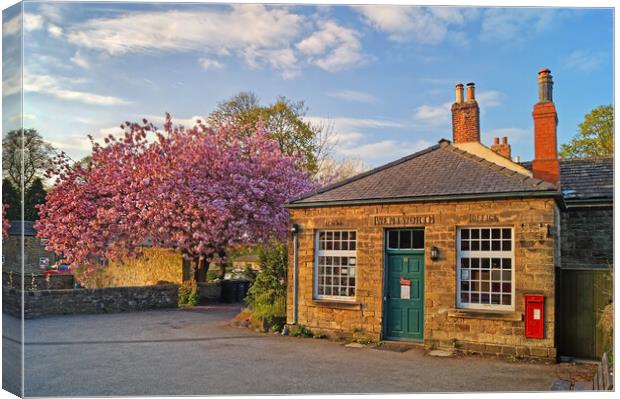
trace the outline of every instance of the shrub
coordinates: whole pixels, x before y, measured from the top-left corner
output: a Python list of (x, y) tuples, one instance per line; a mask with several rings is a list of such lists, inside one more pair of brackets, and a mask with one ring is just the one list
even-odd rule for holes
[(179, 306), (187, 305), (188, 306), (195, 306), (198, 302), (197, 285), (194, 280), (190, 280), (182, 283), (179, 287), (179, 297), (178, 302)]
[(287, 258), (287, 246), (283, 243), (278, 241), (274, 241), (259, 250), (259, 262), (261, 269), (249, 291), (245, 301), (251, 309), (255, 318), (268, 321), (272, 325), (278, 323), (278, 319), (282, 319), (286, 317), (286, 280)]

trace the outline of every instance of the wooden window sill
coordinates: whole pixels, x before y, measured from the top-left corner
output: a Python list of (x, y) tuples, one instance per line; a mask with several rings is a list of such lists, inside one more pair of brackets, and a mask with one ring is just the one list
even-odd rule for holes
[(485, 319), (488, 320), (513, 321), (522, 321), (522, 312), (506, 311), (495, 311), (491, 310), (471, 309), (450, 309), (448, 312), (448, 317), (457, 318)]
[(315, 306), (327, 307), (345, 309), (357, 310), (361, 309), (361, 304), (357, 302), (343, 301), (323, 299), (313, 299), (312, 302)]

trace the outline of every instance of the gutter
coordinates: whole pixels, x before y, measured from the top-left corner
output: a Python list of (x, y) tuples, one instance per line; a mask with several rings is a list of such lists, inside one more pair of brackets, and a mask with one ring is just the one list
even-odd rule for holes
[(547, 190), (545, 191), (534, 191), (499, 193), (473, 194), (441, 195), (418, 197), (377, 198), (371, 199), (362, 199), (344, 200), (289, 203), (284, 205), (285, 208), (293, 209), (298, 208), (328, 207), (333, 206), (360, 205), (392, 204), (407, 203), (434, 202), (444, 201), (467, 200), (501, 199), (520, 198), (539, 198), (550, 197), (555, 198), (558, 202), (562, 202), (562, 196), (557, 190)]
[(293, 320), (292, 324), (297, 325), (298, 321), (298, 274), (299, 265), (298, 256), (298, 243), (299, 225), (293, 224), (291, 228), (291, 232), (293, 236)]

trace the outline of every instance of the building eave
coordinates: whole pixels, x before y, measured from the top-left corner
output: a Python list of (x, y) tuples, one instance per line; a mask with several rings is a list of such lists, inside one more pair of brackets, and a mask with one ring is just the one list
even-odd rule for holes
[(343, 206), (368, 205), (385, 204), (412, 203), (429, 202), (452, 201), (477, 200), (488, 200), (518, 198), (555, 198), (559, 204), (562, 200), (560, 193), (555, 190), (547, 191), (532, 191), (516, 192), (494, 193), (468, 194), (444, 195), (423, 196), (415, 197), (380, 198), (327, 201), (305, 202), (289, 203), (284, 206), (289, 209), (302, 208), (328, 207)]

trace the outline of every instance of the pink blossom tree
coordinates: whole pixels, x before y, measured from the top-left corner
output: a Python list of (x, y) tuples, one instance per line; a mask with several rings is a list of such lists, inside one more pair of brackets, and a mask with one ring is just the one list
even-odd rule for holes
[(123, 125), (125, 133), (121, 140), (109, 136), (105, 147), (94, 143), (92, 159), (86, 164), (70, 164), (65, 156), (58, 157), (51, 172), (58, 176), (56, 184), (48, 194), (46, 204), (40, 208), (40, 218), (36, 226), (39, 236), (49, 238), (49, 248), (65, 255), (71, 265), (85, 263), (93, 256), (109, 257), (136, 253), (146, 238), (150, 239), (154, 245), (174, 248), (194, 263), (198, 279), (205, 279), (209, 264), (216, 259), (224, 261), (226, 249), (235, 245), (264, 242), (271, 238), (281, 238), (286, 234), (287, 212), (283, 205), (288, 199), (305, 193), (314, 188), (306, 173), (296, 170), (297, 158), (283, 155), (276, 141), (269, 139), (262, 129), (252, 136), (243, 135), (234, 127), (223, 127), (213, 130), (200, 123), (193, 128), (173, 127), (170, 117), (166, 115), (163, 132), (157, 132), (155, 141), (147, 141), (147, 134), (156, 128), (147, 122)]
[(48, 192), (46, 203), (39, 207), (39, 219), (35, 224), (38, 237), (48, 239), (47, 249), (64, 256), (69, 265), (89, 264), (92, 259), (99, 257), (112, 258), (135, 253), (148, 234), (148, 225), (141, 214), (143, 204), (138, 200), (145, 195), (142, 176), (148, 173), (148, 157), (151, 152), (151, 145), (147, 140), (147, 133), (156, 131), (153, 125), (144, 120), (142, 124), (128, 123), (121, 126), (125, 131), (120, 139), (110, 135), (105, 138), (105, 147), (92, 140), (92, 158), (84, 163), (74, 163), (66, 154), (62, 153), (54, 158), (46, 177), (56, 179), (53, 188)]

